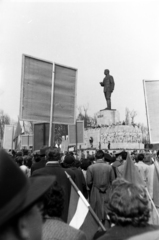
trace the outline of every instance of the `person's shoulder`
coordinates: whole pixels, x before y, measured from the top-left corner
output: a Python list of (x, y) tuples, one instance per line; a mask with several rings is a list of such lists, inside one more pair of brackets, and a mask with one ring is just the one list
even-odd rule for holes
[(47, 172), (45, 167), (41, 168), (40, 168), (33, 171), (32, 176), (38, 176), (47, 175)]
[(145, 232), (142, 233), (138, 235), (133, 236), (129, 238), (126, 239), (129, 240), (158, 240), (159, 238), (159, 226), (151, 225), (153, 226), (146, 227)]
[[(50, 222), (52, 222), (52, 226), (51, 224), (50, 227), (52, 229), (50, 229), (52, 233), (51, 233), (54, 238), (52, 239), (57, 239), (56, 237), (57, 236), (61, 237), (59, 238), (58, 239), (63, 239), (68, 240), (72, 239), (79, 240), (86, 240), (86, 236), (83, 231), (76, 229), (73, 227), (64, 222), (59, 220), (54, 219)], [(50, 230), (47, 227), (47, 222), (44, 226), (44, 229), (48, 231)]]
[(86, 240), (86, 236), (84, 232), (78, 229), (73, 228), (75, 227), (69, 226), (67, 223), (68, 228), (69, 227), (68, 231), (70, 232), (70, 238), (67, 239), (81, 240)]

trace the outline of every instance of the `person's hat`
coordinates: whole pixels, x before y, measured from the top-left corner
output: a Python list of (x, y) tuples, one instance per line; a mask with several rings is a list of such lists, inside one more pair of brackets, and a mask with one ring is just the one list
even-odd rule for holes
[(50, 148), (48, 147), (44, 147), (40, 149), (40, 155), (41, 157), (46, 155), (46, 151)]
[(121, 155), (123, 160), (126, 160), (127, 156), (127, 152), (122, 150), (123, 151), (119, 151), (115, 153), (115, 155), (117, 158), (120, 154)]
[(69, 167), (75, 164), (75, 160), (74, 156), (73, 156), (69, 154), (67, 156), (66, 154), (63, 164), (64, 167)]
[(35, 150), (33, 153), (34, 156), (40, 156), (40, 150)]
[(49, 150), (48, 151), (48, 161), (59, 161), (61, 157), (61, 156), (60, 152), (58, 148), (55, 147)]
[(117, 151), (115, 154), (115, 155), (117, 158), (120, 154), (122, 157), (122, 152), (124, 151), (119, 150), (121, 151)]
[(107, 153), (105, 153), (104, 156), (104, 160), (107, 162), (111, 162), (112, 161), (112, 157)]
[(28, 178), (25, 175), (20, 169), (17, 165), (8, 154), (4, 150), (0, 150), (0, 226), (7, 223), (7, 221), (8, 221), (21, 213), (27, 208), (32, 206), (49, 188), (54, 183), (55, 179), (55, 177), (51, 176)]

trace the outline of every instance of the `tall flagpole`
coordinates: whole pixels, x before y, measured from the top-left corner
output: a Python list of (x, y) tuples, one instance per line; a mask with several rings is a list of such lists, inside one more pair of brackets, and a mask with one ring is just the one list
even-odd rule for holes
[(54, 63), (53, 65), (53, 69), (52, 78), (52, 82), (51, 97), (50, 112), (50, 118), (49, 133), (49, 147), (51, 147), (52, 133), (52, 126), (53, 112), (53, 104), (54, 90), (54, 75), (55, 77), (54, 70)]

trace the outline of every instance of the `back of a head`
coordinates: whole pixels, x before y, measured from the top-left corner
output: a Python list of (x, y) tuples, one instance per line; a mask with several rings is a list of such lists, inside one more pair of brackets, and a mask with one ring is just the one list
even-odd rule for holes
[(112, 162), (112, 158), (110, 154), (106, 153), (104, 155), (104, 161), (110, 163)]
[(75, 165), (75, 157), (71, 154), (67, 154), (65, 157), (65, 158), (62, 165), (64, 168), (67, 168), (71, 167)]
[(144, 154), (140, 153), (139, 155), (138, 153), (137, 160), (139, 161), (143, 161), (144, 159)]
[(50, 217), (59, 217), (59, 219), (62, 215), (62, 214), (64, 207), (64, 193), (62, 188), (56, 181), (52, 186), (45, 194), (43, 199), (44, 203), (44, 213)]
[(50, 149), (48, 153), (48, 161), (59, 161), (60, 159), (60, 152), (58, 148), (52, 148), (54, 149)]
[(108, 205), (108, 214), (110, 218), (112, 223), (119, 225), (125, 226), (126, 225), (141, 226), (145, 226), (148, 222), (149, 218), (149, 214), (148, 201), (146, 191), (144, 188), (140, 187), (128, 182), (122, 183), (118, 185), (118, 183), (112, 190), (110, 194), (110, 197)]
[(127, 152), (125, 151), (123, 151), (122, 155), (122, 159), (125, 160), (127, 159)]
[(17, 157), (16, 156), (16, 161), (19, 166), (22, 166), (23, 162), (23, 157), (21, 156)]
[(104, 152), (102, 150), (98, 150), (95, 156), (97, 158), (95, 159), (100, 159), (104, 158)]

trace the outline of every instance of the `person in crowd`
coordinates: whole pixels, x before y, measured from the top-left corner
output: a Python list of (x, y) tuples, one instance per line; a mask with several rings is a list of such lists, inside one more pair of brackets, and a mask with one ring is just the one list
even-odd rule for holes
[(149, 171), (148, 167), (149, 169), (148, 164), (147, 166), (144, 162), (144, 154), (138, 154), (137, 161), (137, 163), (135, 164), (141, 176), (141, 177), (145, 184), (145, 187), (148, 187), (148, 171)]
[(81, 150), (81, 160), (85, 159), (85, 157), (84, 150)]
[(61, 218), (64, 207), (64, 193), (62, 188), (56, 181), (53, 186), (46, 192), (43, 199), (44, 205), (44, 215), (43, 236), (43, 240), (72, 240), (70, 239), (79, 240), (86, 240), (86, 238), (85, 234), (81, 231), (74, 228), (63, 222), (62, 218)]
[(86, 182), (82, 171), (81, 168), (77, 168), (76, 165), (76, 161), (79, 162), (78, 160), (75, 160), (74, 156), (70, 155), (67, 155), (64, 160), (63, 164), (62, 165), (63, 167), (68, 169), (69, 168), (74, 171), (75, 175), (75, 183), (79, 189), (85, 197), (86, 198), (88, 197), (86, 185)]
[(134, 150), (133, 152), (132, 150), (131, 154), (131, 158), (135, 164), (135, 162), (136, 162)]
[(117, 167), (117, 177), (123, 177), (124, 170), (126, 162), (127, 156), (127, 152), (126, 151), (122, 151), (121, 155), (122, 159), (121, 161), (121, 165)]
[(30, 171), (27, 165), (27, 158), (26, 158), (22, 160), (22, 164), (21, 164), (20, 168), (27, 177), (30, 177)]
[(122, 157), (122, 152), (124, 151), (119, 151), (115, 153), (116, 160), (113, 162), (112, 166), (116, 167), (120, 167), (118, 166), (122, 165), (123, 160)]
[(111, 166), (110, 165), (105, 163), (104, 158), (104, 153), (102, 150), (98, 150), (96, 154), (96, 163), (88, 167), (86, 175), (86, 183), (90, 190), (90, 204), (100, 220), (105, 224), (106, 220), (106, 216), (105, 212), (104, 203), (106, 201), (107, 197), (107, 191), (113, 180), (115, 179), (114, 172)]
[(40, 152), (41, 151), (37, 150), (33, 152), (32, 164), (31, 169), (31, 174), (32, 176), (32, 172), (34, 171), (34, 164), (40, 162), (41, 158), (40, 157)]
[(28, 155), (26, 159), (24, 160), (24, 164), (27, 166), (28, 170), (27, 176), (30, 177), (31, 175), (31, 171), (32, 161), (32, 157)]
[(42, 205), (41, 198), (47, 190), (51, 187), (55, 180), (55, 178), (50, 176), (43, 178), (38, 178), (30, 179), (25, 176), (14, 161), (11, 158), (4, 150), (0, 150), (0, 188), (1, 192), (0, 196), (0, 240), (42, 240), (42, 222), (41, 209)]
[(156, 159), (159, 163), (159, 149), (156, 154)]
[(86, 172), (84, 174), (85, 176), (86, 179), (86, 173), (87, 169), (93, 162), (95, 160), (93, 156), (92, 160), (92, 162), (90, 158), (88, 159), (82, 159), (81, 162), (81, 169)]
[(86, 158), (89, 158), (91, 156), (88, 150), (87, 150), (86, 154)]
[(110, 154), (107, 152), (104, 153), (104, 158), (105, 162), (109, 163), (109, 165), (112, 161), (112, 158)]
[(45, 148), (40, 149), (40, 161), (35, 163), (35, 165), (34, 163), (31, 170), (32, 174), (35, 170), (45, 167), (46, 163), (47, 163), (46, 156), (46, 152), (48, 149), (48, 147), (43, 147)]
[(148, 232), (150, 231), (159, 230), (159, 226), (153, 225), (148, 224), (150, 214), (149, 213), (148, 200), (147, 196), (146, 191), (143, 187), (139, 187), (133, 184), (126, 181), (116, 180), (114, 187), (112, 183), (112, 188), (109, 193), (109, 198), (107, 206), (107, 213), (109, 217), (110, 221), (113, 225), (111, 228), (107, 229), (106, 233), (99, 238), (99, 240), (120, 240), (127, 239), (133, 236)]
[(52, 148), (54, 149), (50, 149), (48, 153), (48, 161), (46, 164), (46, 166), (40, 169), (34, 171), (32, 175), (33, 177), (36, 176), (41, 176), (52, 175), (56, 176), (57, 181), (60, 185), (62, 188), (64, 192), (64, 210), (62, 216), (63, 221), (67, 222), (67, 218), (68, 212), (69, 202), (71, 189), (71, 185), (69, 180), (66, 175), (65, 170), (70, 175), (73, 181), (75, 180), (75, 176), (74, 172), (70, 169), (63, 169), (59, 162), (60, 160), (60, 152), (58, 148)]
[(114, 171), (115, 177), (119, 177), (120, 176), (121, 178), (121, 175), (119, 171), (118, 172), (118, 167), (122, 165), (123, 165), (123, 160), (124, 162), (123, 157), (123, 151), (124, 153), (123, 149), (122, 151), (115, 152), (115, 157), (116, 157), (115, 161), (111, 164)]

